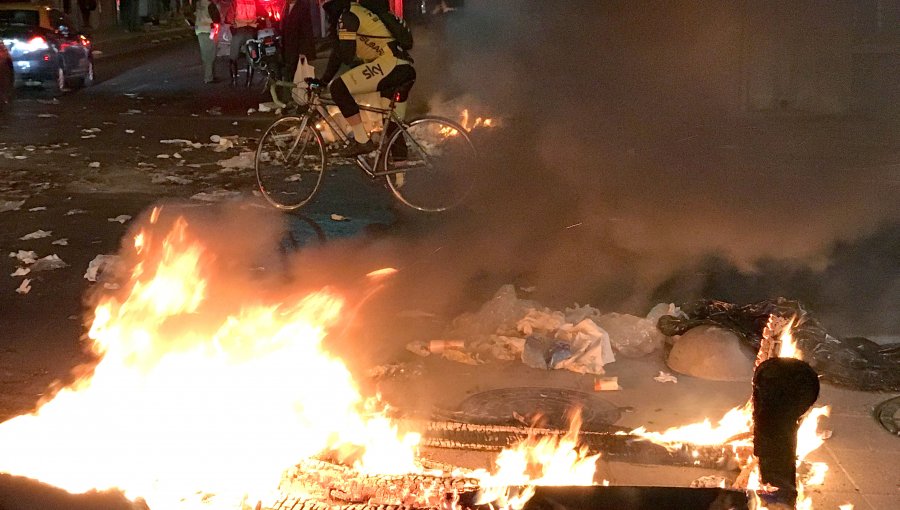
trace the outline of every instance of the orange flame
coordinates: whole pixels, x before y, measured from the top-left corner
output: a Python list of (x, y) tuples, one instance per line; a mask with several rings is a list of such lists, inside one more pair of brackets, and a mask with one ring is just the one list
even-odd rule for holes
[[(685, 445), (709, 445), (750, 446), (752, 435), (752, 400), (742, 406), (736, 407), (727, 412), (715, 427), (708, 418), (702, 422), (668, 429), (663, 432), (649, 432), (643, 427), (633, 430), (629, 434), (637, 435), (671, 449), (678, 449)], [(812, 408), (803, 418), (798, 428), (797, 439), (797, 459), (798, 465), (813, 451), (820, 447), (828, 435), (827, 431), (819, 431), (819, 418), (829, 415), (830, 405)], [(792, 318), (780, 333), (778, 356), (802, 359), (802, 353), (797, 347), (792, 334), (796, 318)], [(761, 486), (759, 475), (759, 469), (754, 457), (742, 458), (736, 453), (735, 457), (741, 467), (748, 471), (744, 487), (753, 491), (762, 490), (774, 490), (774, 488)], [(823, 485), (829, 466), (825, 463), (817, 462), (810, 465), (811, 472), (805, 486)], [(812, 501), (804, 492), (804, 484), (798, 483), (797, 509), (812, 509)], [(752, 508), (762, 508), (760, 498), (754, 498), (759, 503)]]
[(201, 243), (191, 240), (186, 221), (180, 218), (158, 244), (150, 233), (139, 233), (135, 240), (136, 263), (123, 300), (108, 297), (96, 308), (89, 332), (91, 347), (100, 359), (89, 376), (62, 390), (32, 413), (0, 423), (0, 471), (37, 479), (72, 492), (118, 488), (129, 498), (143, 497), (153, 509), (183, 507), (184, 498), (200, 491), (215, 495), (222, 508), (232, 508), (248, 494), (265, 497), (276, 487), (282, 472), (298, 461), (326, 450), (355, 445), (365, 451), (358, 462), (359, 469), (387, 473), (404, 473), (419, 470), (415, 458), (418, 434), (401, 434), (386, 418), (363, 413), (366, 402), (344, 363), (321, 347), (327, 328), (339, 319), (344, 301), (326, 291), (280, 302), (263, 301), (237, 306), (213, 298), (210, 278), (218, 276), (214, 258)]
[(495, 462), (497, 470), (490, 474), (483, 470), (476, 471), (473, 476), (478, 478), (480, 487), (487, 493), (497, 497), (501, 507), (516, 509), (522, 508), (534, 493), (534, 486), (595, 485), (594, 478), (596, 471), (596, 464), (601, 454), (589, 455), (587, 449), (579, 446), (578, 437), (581, 422), (580, 413), (573, 418), (569, 431), (562, 436), (530, 437), (516, 445), (501, 452)]

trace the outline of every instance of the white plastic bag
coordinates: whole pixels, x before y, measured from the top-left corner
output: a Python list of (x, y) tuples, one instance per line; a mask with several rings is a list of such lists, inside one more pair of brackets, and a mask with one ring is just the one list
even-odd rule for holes
[(305, 78), (315, 78), (315, 69), (307, 60), (305, 55), (300, 55), (297, 67), (293, 79), (293, 81), (296, 86), (292, 91), (292, 95), (295, 102), (301, 105), (306, 104), (306, 94), (308, 86), (305, 82)]

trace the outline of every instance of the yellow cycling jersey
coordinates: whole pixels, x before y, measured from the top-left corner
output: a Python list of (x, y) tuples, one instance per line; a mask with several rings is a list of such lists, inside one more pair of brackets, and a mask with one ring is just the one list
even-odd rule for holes
[(394, 38), (384, 24), (376, 14), (356, 3), (352, 3), (349, 10), (344, 12), (341, 16), (338, 23), (338, 38), (342, 41), (356, 41), (356, 56), (367, 63), (386, 55), (399, 56), (393, 47)]

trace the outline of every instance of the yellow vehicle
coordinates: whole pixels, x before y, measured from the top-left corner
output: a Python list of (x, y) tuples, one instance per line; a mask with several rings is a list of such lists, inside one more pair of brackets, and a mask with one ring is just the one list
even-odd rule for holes
[(60, 10), (49, 6), (24, 3), (0, 3), (0, 38), (12, 57), (16, 83), (30, 85), (48, 82), (58, 92), (66, 91), (75, 86), (87, 86), (92, 84), (94, 75), (91, 39), (76, 31), (70, 19)]

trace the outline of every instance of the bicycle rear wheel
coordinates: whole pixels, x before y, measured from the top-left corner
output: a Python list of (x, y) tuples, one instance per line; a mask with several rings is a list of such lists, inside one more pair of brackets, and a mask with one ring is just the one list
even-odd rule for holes
[(326, 162), (326, 153), (323, 139), (319, 133), (311, 124), (309, 118), (305, 126), (301, 117), (285, 117), (273, 123), (262, 136), (258, 145), (255, 160), (256, 174), (259, 188), (264, 198), (274, 207), (284, 210), (294, 210), (308, 203), (315, 195), (320, 187)]
[(477, 153), (466, 130), (455, 122), (439, 117), (423, 117), (411, 122), (406, 130), (398, 129), (389, 140), (384, 159), (384, 169), (388, 186), (399, 201), (410, 207), (420, 211), (435, 212), (445, 211), (461, 203), (472, 189)]

